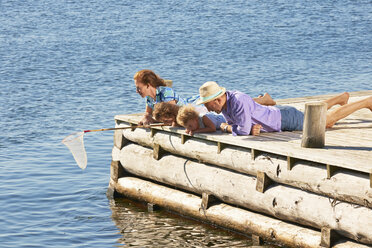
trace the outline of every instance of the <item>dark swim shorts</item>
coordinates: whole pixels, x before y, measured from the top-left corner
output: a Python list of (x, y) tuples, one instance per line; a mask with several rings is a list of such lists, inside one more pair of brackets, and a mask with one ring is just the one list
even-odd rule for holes
[(281, 130), (284, 131), (302, 131), (303, 129), (304, 113), (291, 106), (284, 106), (278, 105), (274, 107), (276, 107), (280, 109), (281, 115)]

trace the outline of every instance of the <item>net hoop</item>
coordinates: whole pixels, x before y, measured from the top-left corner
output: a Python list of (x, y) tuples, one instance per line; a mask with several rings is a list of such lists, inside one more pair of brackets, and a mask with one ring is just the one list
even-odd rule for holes
[(65, 137), (62, 141), (63, 144), (66, 145), (72, 154), (77, 164), (80, 168), (84, 170), (86, 168), (87, 164), (87, 156), (84, 145), (84, 132), (76, 132)]

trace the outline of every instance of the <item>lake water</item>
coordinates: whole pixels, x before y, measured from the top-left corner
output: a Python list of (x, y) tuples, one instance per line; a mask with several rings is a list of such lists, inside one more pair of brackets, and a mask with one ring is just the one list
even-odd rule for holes
[(47, 0), (21, 1), (0, 0), (0, 224), (0, 247), (244, 247), (251, 245), (246, 237), (162, 211), (150, 213), (140, 204), (122, 199), (109, 201), (105, 194), (108, 185), (113, 137), (113, 132), (99, 132), (86, 135), (85, 141), (88, 157), (88, 168), (83, 171), (77, 167), (69, 151), (60, 141), (67, 135), (80, 130), (114, 127), (114, 115), (144, 111), (145, 102), (136, 94), (132, 76), (140, 69), (152, 69), (164, 78), (173, 80), (175, 90), (185, 97), (195, 95), (203, 82), (212, 80), (229, 89), (237, 89), (254, 96), (268, 91), (274, 98), (284, 98), (372, 89), (372, 0), (319, 1), (214, 1), (76, 1), (72, 0), (56, 1)]

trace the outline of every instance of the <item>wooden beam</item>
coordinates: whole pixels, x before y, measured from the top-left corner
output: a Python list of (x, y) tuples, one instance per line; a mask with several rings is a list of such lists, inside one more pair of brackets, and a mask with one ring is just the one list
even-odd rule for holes
[(117, 182), (119, 178), (124, 177), (127, 173), (121, 164), (120, 161), (112, 161), (111, 164), (110, 171), (110, 175), (111, 179), (115, 182)]
[(159, 209), (159, 206), (157, 204), (151, 203), (147, 203), (147, 206), (148, 212), (153, 212)]
[(326, 165), (327, 169), (327, 179), (329, 179), (334, 175), (337, 170), (338, 170), (340, 169), (336, 166), (333, 166), (328, 164)]
[(321, 241), (320, 245), (323, 247), (332, 247), (335, 242), (336, 242), (339, 237), (339, 235), (332, 229), (328, 227), (325, 227), (321, 228)]
[(181, 144), (185, 144), (186, 141), (191, 138), (190, 136), (183, 134), (181, 134)]
[(131, 128), (132, 126), (131, 131), (134, 131), (135, 130), (137, 125), (133, 123), (130, 123)]
[(161, 158), (164, 153), (164, 151), (159, 144), (155, 143), (154, 142), (153, 149), (153, 157), (155, 160), (159, 160)]
[(252, 237), (252, 244), (255, 246), (259, 246), (263, 244), (263, 240), (260, 236), (252, 234), (251, 239)]
[(259, 171), (258, 170), (257, 175), (256, 190), (259, 192), (264, 193), (264, 192), (266, 189), (271, 183), (271, 179), (267, 176), (265, 172)]
[(217, 201), (217, 200), (214, 196), (207, 193), (202, 193), (201, 209), (204, 211), (206, 211), (211, 205)]
[(258, 150), (252, 148), (251, 150), (251, 154), (252, 160), (255, 160), (258, 155), (262, 153), (262, 151)]
[(115, 130), (114, 133), (114, 147), (115, 145), (118, 149), (122, 150), (121, 149), (130, 141), (124, 137), (123, 134), (123, 130)]
[(129, 175), (129, 174), (124, 168), (121, 164), (120, 161), (111, 161), (110, 172), (110, 181), (109, 186), (106, 192), (106, 196), (110, 199), (113, 199), (115, 195), (116, 191), (115, 188), (119, 178)]
[(290, 171), (293, 167), (296, 162), (300, 160), (299, 159), (288, 156), (287, 157), (287, 170)]
[(228, 145), (226, 144), (221, 142), (217, 142), (217, 153), (220, 154), (223, 149)]
[(151, 132), (150, 137), (153, 137), (156, 133), (158, 130), (153, 128), (151, 128)]

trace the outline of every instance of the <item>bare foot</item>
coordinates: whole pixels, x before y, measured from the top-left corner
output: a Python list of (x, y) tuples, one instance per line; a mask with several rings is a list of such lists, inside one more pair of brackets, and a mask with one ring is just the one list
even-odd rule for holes
[(265, 93), (262, 97), (262, 98), (266, 104), (264, 105), (271, 106), (276, 105), (276, 103), (268, 93)]
[(372, 110), (372, 96), (371, 96), (367, 98), (367, 106), (369, 107), (366, 107), (370, 109), (371, 112)]
[(340, 100), (338, 104), (340, 104), (342, 106), (348, 103), (348, 102), (350, 95), (348, 92), (345, 92), (341, 95)]

